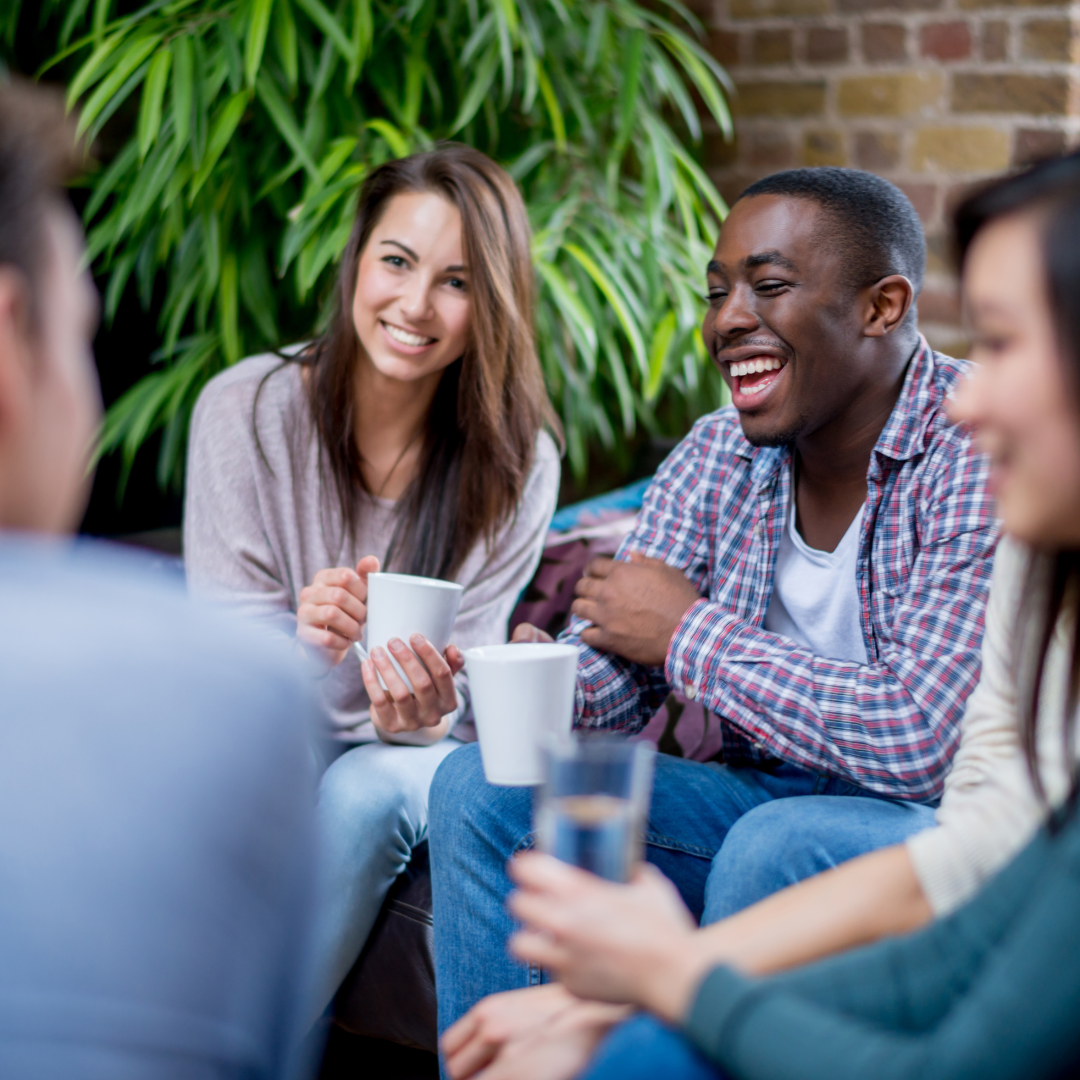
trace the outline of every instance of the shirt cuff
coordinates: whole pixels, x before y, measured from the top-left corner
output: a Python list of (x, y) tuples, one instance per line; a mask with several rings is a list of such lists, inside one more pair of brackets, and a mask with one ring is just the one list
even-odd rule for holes
[(710, 669), (741, 622), (737, 616), (704, 598), (691, 605), (684, 615), (671, 639), (665, 665), (665, 675), (671, 688), (691, 701), (705, 700)]
[[(914, 835), (905, 840), (907, 852), (924, 895), (937, 919), (948, 915), (975, 894), (981, 886), (1008, 859), (1006, 843), (998, 842), (992, 846), (993, 855), (1000, 855), (1000, 861), (987, 857), (988, 853), (978, 844), (979, 835), (972, 822), (965, 822), (969, 827), (966, 834), (962, 823), (959, 827), (933, 826)], [(1033, 823), (1031, 834), (1036, 830)]]
[(727, 966), (718, 966), (710, 971), (699, 986), (684, 1025), (684, 1034), (701, 1052), (714, 1061), (720, 1061), (722, 1051), (727, 1043), (729, 1025), (740, 1004), (744, 1002), (751, 985), (748, 979)]

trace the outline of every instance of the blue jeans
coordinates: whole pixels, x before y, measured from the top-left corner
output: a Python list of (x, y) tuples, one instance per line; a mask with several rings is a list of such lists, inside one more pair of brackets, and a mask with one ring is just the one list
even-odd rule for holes
[[(782, 888), (860, 854), (901, 841), (934, 822), (930, 807), (878, 798), (848, 783), (783, 764), (769, 770), (732, 768), (659, 755), (646, 840), (646, 857), (674, 882), (693, 915), (705, 924), (724, 918)], [(514, 853), (532, 846), (532, 789), (492, 786), (484, 780), (478, 746), (473, 744), (450, 756), (439, 768), (431, 787), (429, 816), (434, 914), (434, 932), (440, 1032), (488, 994), (543, 982), (545, 973), (510, 959), (504, 945), (514, 926), (504, 904), (511, 887), (505, 864)]]
[(320, 848), (320, 877), (313, 951), (324, 975), (308, 1018), (313, 1022), (326, 1007), (359, 955), (391, 885), (411, 859), (412, 850), (426, 838), (428, 789), (439, 765), (462, 743), (451, 736), (427, 748), (371, 743), (351, 747), (332, 762), (320, 781), (317, 814)]
[(657, 1076), (668, 1080), (720, 1080), (725, 1074), (700, 1054), (685, 1038), (650, 1017), (638, 1016), (619, 1025), (603, 1041), (586, 1070), (580, 1075), (579, 1080), (654, 1080)]

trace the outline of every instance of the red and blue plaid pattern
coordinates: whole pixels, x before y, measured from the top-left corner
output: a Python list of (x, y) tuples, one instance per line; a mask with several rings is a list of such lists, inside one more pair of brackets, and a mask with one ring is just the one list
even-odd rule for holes
[[(965, 701), (978, 680), (985, 604), (999, 527), (987, 483), (988, 465), (964, 429), (951, 425), (945, 414), (945, 399), (970, 365), (933, 352), (923, 340), (907, 372), (900, 397), (871, 457), (857, 568), (868, 665), (826, 658), (762, 628), (773, 585), (774, 563), (792, 492), (789, 448), (753, 448), (744, 438), (733, 407), (705, 416), (665, 462), (647, 491), (635, 528), (619, 549), (620, 558), (633, 549), (682, 569), (706, 596), (689, 609), (672, 639), (665, 670), (644, 667), (582, 645), (577, 692), (577, 727), (637, 732), (675, 687), (721, 717), (726, 763), (758, 766), (775, 757), (891, 797), (917, 801), (936, 800), (957, 744)], [(585, 623), (575, 617), (563, 638), (576, 642)]]

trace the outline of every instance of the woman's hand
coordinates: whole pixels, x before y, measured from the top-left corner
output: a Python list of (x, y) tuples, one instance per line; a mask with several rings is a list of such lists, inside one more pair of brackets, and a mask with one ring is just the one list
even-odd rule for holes
[(511, 938), (510, 949), (520, 960), (546, 968), (577, 997), (633, 1005), (649, 1010), (669, 1022), (678, 1022), (689, 1006), (695, 987), (711, 965), (696, 941), (697, 927), (672, 883), (650, 864), (639, 866), (630, 885), (614, 884), (543, 854), (530, 851), (512, 859), (509, 872), (520, 887), (509, 899), (510, 912), (526, 926)]
[(449, 1076), (454, 1080), (467, 1080), (493, 1061), (506, 1044), (546, 1025), (554, 1016), (580, 1002), (559, 984), (551, 983), (489, 995), (483, 999), (445, 1032), (440, 1042)]
[[(478, 1074), (473, 1073), (477, 1080), (572, 1080), (584, 1071), (599, 1044), (612, 1028), (631, 1014), (630, 1007), (575, 1000), (571, 1005), (535, 1026), (509, 1039), (501, 1045), (490, 1064)], [(452, 1080), (462, 1080), (463, 1074), (451, 1074)]]
[(380, 570), (379, 558), (368, 555), (359, 561), (355, 571), (345, 566), (318, 571), (312, 584), (300, 590), (297, 614), (297, 639), (306, 645), (319, 649), (332, 668), (343, 660), (353, 643), (360, 640), (366, 620), (367, 576)]
[[(390, 639), (386, 649), (377, 646), (371, 650), (371, 659), (362, 662), (361, 667), (364, 684), (370, 699), (372, 722), (381, 733), (390, 736), (427, 729), (438, 729), (445, 715), (454, 712), (458, 706), (454, 676), (464, 668), (464, 659), (456, 646), (450, 645), (443, 657), (420, 633), (410, 636), (411, 649), (398, 638)], [(390, 659), (391, 654), (406, 674), (413, 687), (412, 693)], [(432, 730), (424, 733), (433, 741), (446, 732)], [(377, 675), (382, 675), (383, 687)]]

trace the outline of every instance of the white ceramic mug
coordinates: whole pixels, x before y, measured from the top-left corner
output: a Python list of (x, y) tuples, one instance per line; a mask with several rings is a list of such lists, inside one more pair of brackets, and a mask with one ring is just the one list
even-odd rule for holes
[(571, 732), (579, 647), (556, 643), (523, 643), (475, 647), (464, 652), (471, 701), (485, 775), (489, 783), (510, 786), (539, 784), (544, 778), (541, 747), (550, 733)]
[[(353, 643), (361, 659), (369, 659), (369, 650), (377, 646), (386, 647), (389, 640), (399, 638), (411, 649), (410, 636), (415, 633), (423, 635), (441, 655), (449, 643), (463, 592), (463, 585), (437, 579), (393, 573), (379, 572), (368, 575), (367, 621), (365, 631), (367, 649), (359, 643)], [(411, 691), (413, 685), (388, 649), (387, 654)]]

